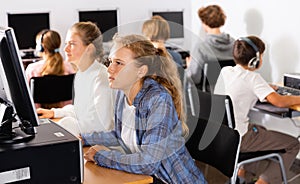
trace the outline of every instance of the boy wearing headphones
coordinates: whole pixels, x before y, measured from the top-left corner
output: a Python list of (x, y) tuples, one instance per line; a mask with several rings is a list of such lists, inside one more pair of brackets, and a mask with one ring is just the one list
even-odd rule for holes
[[(293, 105), (300, 104), (300, 96), (283, 96), (275, 92), (275, 91), (259, 74), (255, 72), (262, 64), (262, 56), (265, 49), (265, 44), (261, 39), (255, 36), (250, 36), (237, 39), (234, 43), (233, 51), (233, 55), (236, 65), (233, 67), (229, 66), (222, 69), (218, 80), (214, 92), (218, 94), (226, 94), (230, 96), (233, 102), (234, 111), (236, 124), (236, 128), (242, 137), (241, 148), (241, 152), (248, 152), (270, 150), (279, 150), (284, 149), (286, 152), (281, 155), (285, 165), (285, 169), (288, 170), (295, 159), (299, 151), (299, 142), (296, 138), (279, 132), (271, 131), (260, 125), (252, 124), (249, 121), (248, 113), (258, 100), (263, 101), (267, 101), (277, 107), (289, 107)], [(239, 177), (245, 177), (245, 171), (259, 175), (258, 180), (254, 183), (259, 184), (270, 184), (281, 183), (281, 175), (279, 166), (276, 162), (271, 162), (262, 173), (257, 173), (257, 166), (260, 164), (256, 162), (255, 163), (247, 164), (239, 172)]]

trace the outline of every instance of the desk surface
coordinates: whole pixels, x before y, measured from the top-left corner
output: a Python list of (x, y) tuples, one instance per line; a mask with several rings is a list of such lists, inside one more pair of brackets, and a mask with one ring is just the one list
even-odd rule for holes
[(292, 109), (296, 111), (300, 111), (300, 105), (294, 105), (289, 108)]
[(295, 117), (300, 116), (300, 105), (294, 105), (287, 108), (283, 108), (277, 107), (267, 102), (264, 102), (262, 103), (258, 101), (255, 105), (253, 109), (262, 110), (266, 112), (277, 116), (284, 117)]
[[(83, 184), (119, 184), (123, 183), (130, 184), (142, 184), (151, 183), (153, 182), (153, 178), (151, 176), (134, 174), (121, 171), (107, 168), (101, 167), (91, 162), (84, 161), (84, 180)], [(84, 152), (88, 150), (88, 146), (82, 149)]]
[(260, 111), (263, 111), (272, 115), (275, 115), (283, 118), (286, 117), (291, 117), (292, 115), (292, 113), (290, 109), (288, 108), (283, 108), (277, 107), (267, 102), (264, 102), (262, 103), (258, 101), (253, 108), (254, 109), (256, 109)]

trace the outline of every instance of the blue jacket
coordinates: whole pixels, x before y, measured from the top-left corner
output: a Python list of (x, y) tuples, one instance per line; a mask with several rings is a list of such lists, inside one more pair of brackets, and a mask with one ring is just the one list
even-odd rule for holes
[(100, 144), (107, 146), (122, 146), (126, 153), (114, 150), (110, 151), (99, 151), (94, 158), (98, 165), (139, 174), (154, 175), (167, 183), (185, 184), (192, 183), (206, 183), (203, 175), (197, 167), (185, 146), (185, 140), (182, 136), (182, 127), (173, 103), (172, 98), (163, 86), (151, 79), (146, 79), (142, 88), (139, 92), (134, 100), (133, 104), (136, 108), (135, 124), (136, 128), (137, 145), (139, 145), (140, 152), (131, 153), (124, 143), (121, 138), (122, 116), (125, 95), (119, 90), (116, 97), (115, 120), (115, 130), (108, 132), (97, 132), (82, 135), (84, 142), (89, 145)]

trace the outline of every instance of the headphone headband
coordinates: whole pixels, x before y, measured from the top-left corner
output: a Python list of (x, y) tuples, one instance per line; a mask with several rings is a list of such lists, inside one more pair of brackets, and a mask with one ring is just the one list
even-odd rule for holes
[(253, 48), (256, 53), (260, 51), (259, 50), (257, 46), (252, 42), (254, 41), (250, 41), (252, 40), (247, 37), (242, 37), (237, 40), (240, 40), (245, 41), (247, 43)]
[(256, 54), (256, 56), (251, 59), (250, 60), (248, 63), (248, 67), (251, 68), (258, 68), (259, 66), (260, 59), (259, 58), (260, 56), (258, 47), (253, 43), (253, 41), (247, 37), (242, 37), (237, 40), (239, 40), (244, 41), (251, 46), (254, 50)]
[(49, 30), (45, 30), (42, 34), (41, 37), (40, 42), (41, 40), (41, 45), (43, 43), (43, 39), (45, 34), (48, 32), (49, 32)]
[(41, 35), (39, 48), (38, 51), (40, 52), (44, 52), (44, 48), (42, 44), (43, 44), (44, 35), (48, 32), (50, 31), (48, 30), (44, 30)]

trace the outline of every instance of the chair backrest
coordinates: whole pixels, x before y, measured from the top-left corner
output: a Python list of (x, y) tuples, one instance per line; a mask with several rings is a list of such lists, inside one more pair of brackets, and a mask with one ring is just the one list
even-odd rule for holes
[[(187, 116), (186, 122), (190, 130), (194, 130), (197, 125), (199, 118), (202, 119), (207, 120), (211, 119), (212, 121), (221, 122), (226, 125), (232, 128), (235, 128), (235, 121), (234, 116), (233, 105), (230, 96), (226, 95), (219, 95), (207, 92), (204, 92), (200, 90), (191, 82), (189, 78), (185, 78), (188, 80), (186, 83), (185, 94), (185, 104)], [(186, 139), (188, 140), (191, 135), (190, 133)]]
[(234, 129), (235, 125), (232, 102), (228, 95), (219, 95), (201, 91), (202, 90), (198, 90), (198, 101), (199, 107), (198, 121), (196, 125), (187, 123), (189, 127), (191, 134), (189, 138), (186, 142), (186, 146), (190, 153), (193, 158), (200, 161), (208, 164), (214, 167), (220, 171), (225, 175), (229, 177), (233, 176), (234, 169), (237, 162), (239, 150), (240, 141), (240, 137), (238, 131)]
[(198, 90), (199, 103), (200, 107), (199, 112), (199, 118), (207, 120), (211, 119), (213, 121), (217, 122), (221, 122), (231, 128), (235, 128), (235, 121), (234, 117), (233, 104), (231, 99), (229, 95), (225, 95), (215, 94)]
[[(193, 158), (197, 160), (210, 165), (214, 167), (228, 177), (232, 177), (237, 163), (238, 156), (240, 145), (240, 136), (237, 130), (232, 129), (227, 126), (222, 124), (201, 119), (199, 119), (196, 128), (189, 139), (186, 143), (186, 147)], [(210, 140), (205, 137), (205, 136), (214, 134), (214, 137)], [(207, 146), (202, 147), (206, 144)]]
[(203, 69), (202, 86), (202, 91), (213, 92), (214, 88), (215, 85), (219, 76), (221, 69), (226, 66), (234, 66), (236, 65), (233, 59), (231, 60), (226, 60), (212, 61), (205, 63)]
[(55, 103), (57, 102), (71, 100), (73, 95), (73, 82), (75, 74), (71, 74), (67, 75), (58, 76), (52, 75), (48, 75), (40, 77), (32, 77), (30, 80), (30, 87), (33, 97), (35, 103)]

